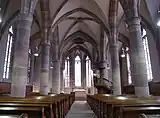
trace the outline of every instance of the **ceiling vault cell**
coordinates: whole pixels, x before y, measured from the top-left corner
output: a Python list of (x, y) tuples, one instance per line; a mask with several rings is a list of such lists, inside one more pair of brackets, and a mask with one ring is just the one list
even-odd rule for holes
[(62, 42), (61, 43), (59, 48), (60, 52), (63, 52), (63, 48), (65, 47), (68, 42), (72, 41), (76, 38), (81, 38), (85, 40), (85, 41), (90, 43), (91, 44), (96, 48), (98, 47), (98, 46), (95, 40), (87, 34), (81, 31), (78, 31), (70, 35)]
[(92, 58), (92, 57), (89, 51), (87, 51), (89, 50), (79, 45), (76, 46), (70, 49), (65, 52), (64, 51), (64, 56), (63, 54), (64, 58), (68, 57), (68, 55), (69, 55), (74, 52), (74, 51), (79, 50), (83, 52), (87, 55), (88, 55), (91, 60)]
[[(91, 44), (92, 48), (93, 48), (97, 51), (95, 51), (97, 55), (99, 55), (99, 51), (98, 46), (96, 42), (93, 38), (89, 36), (85, 33), (80, 31), (79, 31), (77, 32), (76, 32), (68, 36), (63, 42), (64, 43), (61, 42), (59, 49), (59, 53), (62, 54), (67, 50), (69, 49), (69, 46), (70, 48), (73, 43), (74, 44), (76, 43), (72, 42), (78, 38), (80, 38), (84, 40), (84, 42), (89, 42), (87, 43)], [(61, 55), (60, 58), (63, 58), (61, 56), (63, 55)], [(69, 45), (70, 43), (71, 45)], [(89, 50), (88, 48), (87, 50)]]
[(51, 31), (53, 31), (57, 25), (63, 21), (65, 21), (68, 17), (69, 16), (74, 13), (79, 12), (80, 12), (80, 11), (85, 13), (92, 17), (96, 22), (101, 24), (102, 27), (103, 25), (103, 27), (107, 33), (109, 32), (105, 24), (106, 23), (102, 23), (104, 22), (100, 19), (99, 18), (98, 16), (97, 16), (93, 13), (83, 8), (78, 8), (74, 9), (64, 14), (56, 21), (54, 22), (56, 23), (52, 23), (51, 27)]

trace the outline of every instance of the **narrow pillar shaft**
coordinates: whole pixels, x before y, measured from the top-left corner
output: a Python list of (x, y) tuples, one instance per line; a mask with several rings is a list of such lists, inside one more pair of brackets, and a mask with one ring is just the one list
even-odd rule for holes
[(40, 84), (41, 70), (41, 56), (37, 57), (36, 58), (34, 71), (33, 87), (33, 91), (36, 92), (40, 92)]
[(34, 71), (35, 59), (34, 55), (32, 53), (31, 58), (31, 70), (29, 71), (31, 71), (29, 84), (32, 85), (33, 85), (34, 75)]
[(60, 88), (61, 86), (60, 91), (63, 92), (64, 92), (64, 84), (63, 71), (65, 69), (61, 68), (60, 78), (61, 82)]
[(121, 78), (121, 82), (122, 90), (123, 92), (123, 87), (128, 84), (128, 78), (127, 65), (127, 56), (123, 57), (120, 57), (120, 64)]
[(61, 75), (60, 62), (59, 60), (55, 61), (53, 63), (53, 70), (52, 74), (53, 72), (52, 86), (52, 93), (54, 93), (59, 94), (60, 92), (61, 79), (60, 81), (61, 77), (60, 79)]
[(86, 87), (86, 60), (82, 60), (84, 61), (81, 61), (81, 81), (82, 87)]
[(72, 58), (70, 60), (70, 85), (72, 88), (75, 87), (75, 60), (76, 59)]
[(33, 17), (34, 16), (22, 13), (20, 13), (20, 14), (17, 27), (17, 37), (15, 45), (13, 66), (12, 77), (11, 92), (11, 96), (16, 97), (25, 97), (26, 87), (28, 75), (28, 60), (29, 42), (31, 28)]
[(131, 53), (130, 51), (131, 57), (131, 74), (134, 82), (135, 88), (135, 94), (139, 97), (143, 96), (144, 97), (150, 96), (149, 95), (149, 89), (148, 84), (147, 73), (145, 59), (145, 55), (143, 45), (142, 39), (141, 32), (140, 18), (136, 17), (138, 18), (133, 18), (132, 20), (128, 21), (129, 30), (130, 38), (130, 47)]
[(113, 94), (116, 95), (121, 95), (121, 85), (120, 72), (119, 57), (119, 53), (118, 44), (112, 44), (111, 47), (111, 56), (112, 70), (112, 74), (113, 88)]
[(53, 69), (52, 71), (53, 68), (50, 68), (49, 71), (49, 83), (48, 81), (49, 87), (49, 92), (52, 92), (52, 77), (53, 77), (52, 73)]
[(47, 95), (49, 91), (49, 82), (48, 84), (49, 78), (49, 58), (50, 48), (50, 44), (49, 44), (45, 42), (42, 44), (41, 60), (41, 71), (40, 86), (40, 93), (44, 95)]

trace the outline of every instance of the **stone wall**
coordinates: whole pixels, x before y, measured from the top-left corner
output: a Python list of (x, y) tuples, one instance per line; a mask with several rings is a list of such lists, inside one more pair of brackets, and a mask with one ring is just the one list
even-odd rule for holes
[[(5, 82), (0, 82), (0, 95), (3, 94), (10, 94), (11, 90), (11, 83)], [(32, 86), (27, 85), (26, 92), (26, 94), (32, 92)]]

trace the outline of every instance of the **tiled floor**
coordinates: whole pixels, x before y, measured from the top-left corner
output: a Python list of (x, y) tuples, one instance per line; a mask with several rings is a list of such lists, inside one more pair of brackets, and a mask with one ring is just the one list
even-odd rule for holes
[(85, 101), (75, 101), (71, 108), (71, 109), (66, 116), (66, 118), (97, 118), (93, 112), (90, 108), (87, 102)]

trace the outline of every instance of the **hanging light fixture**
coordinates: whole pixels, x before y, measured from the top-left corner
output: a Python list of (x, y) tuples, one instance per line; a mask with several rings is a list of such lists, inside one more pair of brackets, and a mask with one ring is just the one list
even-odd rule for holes
[(110, 66), (108, 62), (107, 65), (107, 69), (110, 69)]
[(124, 58), (125, 56), (125, 52), (123, 48), (122, 47), (122, 52), (121, 57)]
[(40, 56), (39, 55), (37, 52), (33, 55), (36, 57)]
[(38, 51), (38, 47), (36, 45), (36, 50), (34, 54), (35, 57), (38, 57), (39, 55)]
[(50, 68), (51, 69), (53, 69), (53, 63), (51, 61)]
[[(0, 14), (0, 24), (2, 21), (2, 19), (1, 14)], [(0, 12), (1, 13), (1, 9), (0, 7)]]
[(160, 4), (157, 12), (158, 19), (157, 20), (157, 26), (160, 27)]

